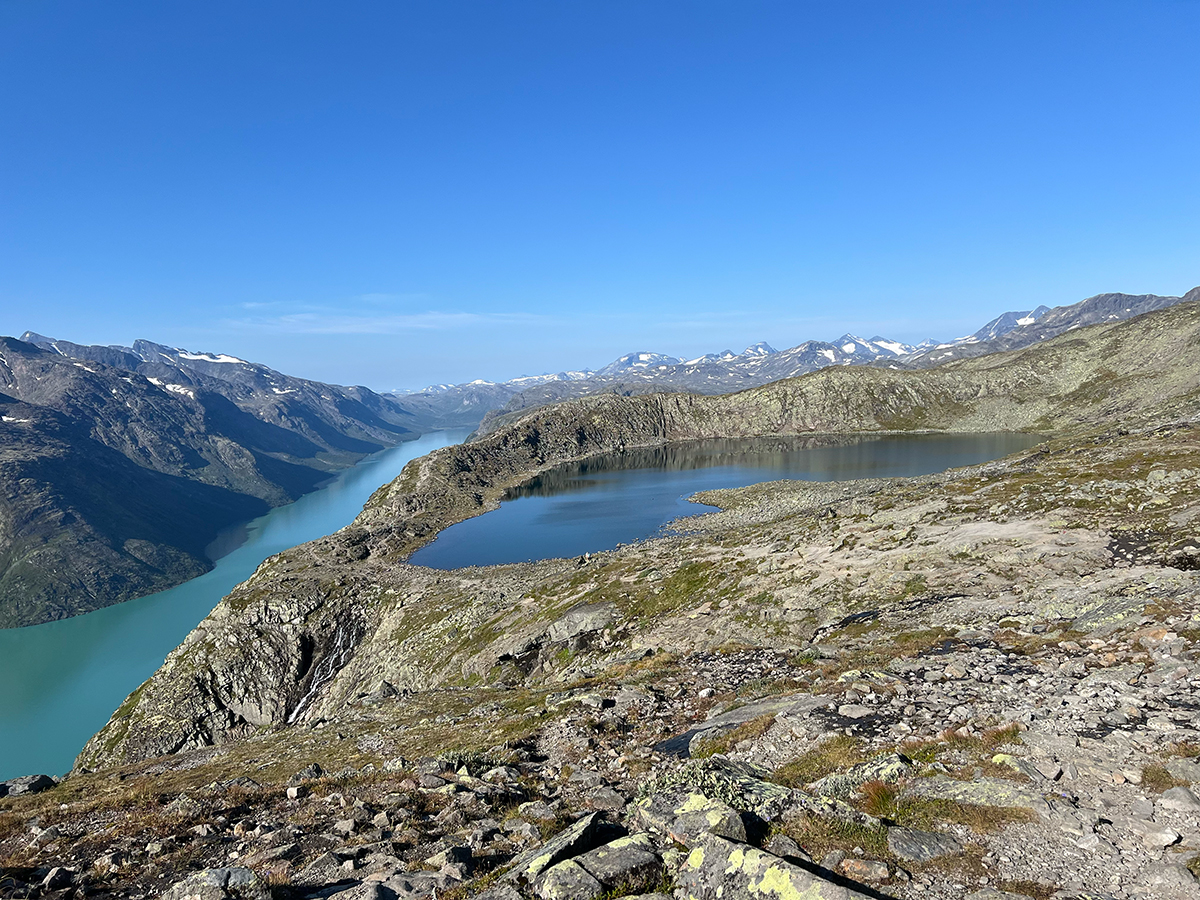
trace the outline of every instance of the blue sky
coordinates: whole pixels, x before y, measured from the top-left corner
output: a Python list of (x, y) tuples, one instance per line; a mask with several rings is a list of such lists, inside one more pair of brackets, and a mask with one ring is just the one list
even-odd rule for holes
[(691, 356), (766, 340), (780, 348), (849, 331), (913, 341), (958, 336), (1003, 310), (1069, 303), (1106, 290), (1179, 294), (1200, 283), (1200, 69), (1195, 64), (1200, 2), (895, 3), (693, 2), (188, 2), (0, 0), (0, 333), (34, 330), (82, 342), (127, 343), (138, 337), (252, 358), (292, 374), (385, 389), (600, 365), (634, 348)]

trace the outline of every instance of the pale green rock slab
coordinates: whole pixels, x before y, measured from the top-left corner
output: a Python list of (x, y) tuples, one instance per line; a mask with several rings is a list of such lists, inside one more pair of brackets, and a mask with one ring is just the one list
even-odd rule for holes
[(547, 869), (536, 886), (535, 894), (543, 900), (591, 900), (602, 895), (604, 891), (603, 885), (574, 860), (566, 860)]
[(827, 880), (805, 869), (752, 847), (712, 836), (692, 850), (676, 878), (676, 896), (682, 900), (730, 900), (734, 898), (776, 898), (780, 900), (864, 900), (871, 895)]
[(576, 857), (575, 861), (607, 888), (623, 887), (629, 889), (654, 886), (660, 882), (663, 874), (663, 862), (656, 852), (656, 848), (650, 835), (642, 833), (621, 838)]
[(941, 799), (982, 806), (1029, 809), (1044, 815), (1050, 813), (1051, 807), (1041, 794), (1025, 786), (1001, 779), (983, 778), (967, 782), (939, 776), (939, 777), (915, 780), (906, 787), (905, 793), (935, 799)]
[(602, 819), (600, 813), (592, 813), (582, 818), (566, 829), (548, 840), (542, 847), (529, 850), (516, 858), (510, 871), (505, 877), (509, 882), (523, 881), (529, 884), (551, 867), (564, 860), (595, 848), (620, 834), (620, 830)]
[(835, 773), (821, 779), (809, 786), (810, 792), (823, 797), (848, 798), (864, 783), (875, 780), (886, 782), (895, 782), (909, 774), (912, 767), (910, 762), (898, 753), (888, 753), (852, 767), (844, 773)]
[(1024, 775), (1031, 780), (1036, 782), (1044, 777), (1032, 761), (1006, 753), (998, 753), (993, 756), (991, 761), (995, 764), (1005, 766), (1020, 774)]
[(1122, 625), (1143, 614), (1151, 598), (1118, 596), (1085, 611), (1074, 619), (1071, 626), (1074, 630), (1087, 633), (1103, 630), (1109, 631)]

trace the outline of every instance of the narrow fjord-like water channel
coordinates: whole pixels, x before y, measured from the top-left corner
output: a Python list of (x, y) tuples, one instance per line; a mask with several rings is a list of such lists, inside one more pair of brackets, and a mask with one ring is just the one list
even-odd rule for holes
[(605, 455), (555, 469), (510, 492), (497, 509), (449, 527), (411, 557), (411, 563), (443, 569), (582, 555), (651, 537), (671, 520), (713, 510), (685, 499), (695, 492), (782, 479), (821, 481), (918, 476), (995, 459), (1032, 446), (1042, 439), (1031, 434), (988, 434), (916, 435), (869, 437), (817, 437), (698, 441)]
[(375, 489), (397, 477), (406, 462), (439, 447), (463, 440), (466, 431), (430, 434), (375, 455), (341, 473), (322, 488), (245, 525), (242, 543), (218, 559), (213, 570), (175, 588), (73, 618), (19, 629), (0, 629), (0, 780), (33, 773), (61, 774), (69, 770), (83, 745), (107, 720), (128, 694), (153, 673), (164, 659), (232, 588), (250, 576), (265, 558), (302, 543), (324, 536), (350, 523)]

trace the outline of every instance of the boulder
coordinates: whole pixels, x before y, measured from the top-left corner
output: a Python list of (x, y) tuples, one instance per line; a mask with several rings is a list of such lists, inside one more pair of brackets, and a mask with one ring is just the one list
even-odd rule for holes
[(616, 619), (616, 606), (610, 602), (603, 602), (576, 606), (550, 625), (547, 630), (547, 637), (552, 642), (576, 642), (584, 636), (607, 628)]
[(163, 895), (163, 900), (270, 900), (270, 891), (250, 869), (242, 867), (228, 867), (202, 870), (177, 883)]
[(535, 894), (543, 900), (591, 900), (602, 895), (605, 889), (601, 883), (574, 860), (566, 860), (552, 866), (545, 871), (536, 884)]
[(511, 870), (505, 877), (510, 882), (532, 883), (546, 870), (562, 861), (589, 851), (623, 835), (623, 829), (608, 822), (597, 812), (585, 816), (563, 831), (548, 840), (544, 845), (521, 854), (514, 859)]
[(653, 887), (661, 881), (663, 873), (663, 863), (650, 836), (643, 833), (621, 838), (576, 857), (575, 861), (607, 889), (619, 887), (634, 889)]
[(745, 825), (740, 814), (726, 803), (713, 799), (697, 791), (686, 794), (678, 793), (652, 795), (637, 804), (637, 817), (643, 825), (690, 847), (706, 834), (713, 834), (743, 843), (747, 838)]
[(909, 862), (925, 863), (936, 858), (961, 852), (964, 848), (963, 844), (954, 836), (901, 827), (888, 828), (887, 841), (889, 850), (899, 858)]
[(1200, 811), (1200, 801), (1192, 791), (1186, 787), (1178, 786), (1164, 791), (1160, 799), (1161, 805), (1166, 809), (1179, 812), (1195, 812)]
[(12, 797), (39, 793), (54, 787), (58, 784), (52, 777), (42, 774), (19, 777), (0, 783), (0, 797), (8, 796)]
[(707, 759), (692, 760), (650, 785), (644, 793), (651, 797), (659, 793), (672, 795), (696, 793), (723, 803), (741, 812), (752, 812), (766, 821), (778, 819), (804, 796), (802, 792), (766, 780), (766, 772), (750, 765), (718, 756)]
[(874, 895), (826, 879), (804, 868), (749, 846), (710, 836), (690, 853), (676, 878), (677, 896), (690, 900), (724, 900), (735, 897), (761, 897), (802, 898), (806, 900), (863, 900)]
[(912, 766), (908, 758), (896, 753), (887, 753), (850, 768), (845, 772), (828, 775), (809, 786), (810, 792), (820, 796), (848, 798), (860, 787), (868, 781), (896, 782), (910, 773)]

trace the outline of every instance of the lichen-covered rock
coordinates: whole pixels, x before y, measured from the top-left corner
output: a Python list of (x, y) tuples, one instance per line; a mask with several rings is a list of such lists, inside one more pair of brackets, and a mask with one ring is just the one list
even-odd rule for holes
[(672, 791), (676, 794), (694, 793), (725, 804), (736, 810), (754, 813), (767, 821), (775, 820), (796, 803), (798, 792), (791, 788), (768, 781), (764, 777), (767, 773), (750, 765), (720, 757), (692, 760), (672, 772), (645, 785), (642, 790), (643, 797)]
[(523, 853), (514, 860), (506, 879), (512, 882), (532, 883), (548, 869), (560, 862), (598, 847), (622, 835), (623, 829), (607, 821), (597, 812), (585, 816), (563, 831), (548, 840), (543, 846)]
[(536, 884), (534, 893), (543, 900), (590, 900), (604, 894), (604, 885), (574, 860), (567, 859), (550, 867), (542, 874)]
[(177, 883), (163, 895), (163, 900), (270, 900), (270, 891), (257, 877), (252, 870), (242, 867), (227, 867), (202, 870)]
[(860, 787), (868, 781), (894, 782), (911, 773), (912, 765), (908, 759), (897, 753), (887, 753), (850, 768), (846, 772), (830, 774), (807, 787), (812, 793), (826, 797), (848, 798)]
[(648, 834), (642, 833), (621, 838), (576, 857), (575, 861), (608, 889), (620, 887), (630, 890), (652, 887), (662, 880), (663, 860), (658, 856), (654, 842)]
[(906, 793), (932, 798), (951, 800), (963, 803), (993, 807), (1030, 809), (1041, 814), (1050, 812), (1050, 806), (1041, 794), (1031, 789), (1007, 780), (990, 778), (979, 778), (973, 781), (964, 781), (940, 776), (915, 780), (906, 787)]
[(683, 900), (725, 900), (729, 898), (777, 898), (781, 900), (865, 900), (870, 895), (830, 881), (799, 866), (752, 847), (716, 837), (710, 837), (691, 851), (676, 879), (677, 896)]
[(637, 805), (637, 816), (644, 826), (655, 830), (686, 846), (692, 846), (706, 834), (713, 834), (737, 841), (746, 841), (746, 829), (740, 813), (726, 803), (710, 798), (699, 792), (674, 792), (666, 794), (657, 794), (639, 801)]

